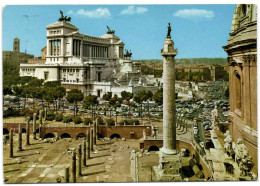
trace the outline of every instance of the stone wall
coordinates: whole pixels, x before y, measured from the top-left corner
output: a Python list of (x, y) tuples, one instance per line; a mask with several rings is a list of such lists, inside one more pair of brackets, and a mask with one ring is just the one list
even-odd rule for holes
[[(149, 126), (113, 126), (109, 127), (105, 126), (100, 126), (98, 130), (99, 137), (100, 136), (105, 137), (110, 137), (114, 134), (117, 134), (121, 136), (121, 138), (132, 139), (139, 139), (143, 137), (143, 131), (145, 128), (146, 135), (149, 136), (151, 135), (151, 127)], [(70, 138), (76, 138), (79, 134), (83, 134), (82, 133), (86, 135), (86, 131), (91, 127), (88, 126), (82, 127), (78, 126), (80, 127), (42, 127), (40, 133), (40, 137), (42, 137), (43, 138), (46, 134), (51, 133), (55, 135), (56, 137), (60, 137), (62, 134), (67, 133), (72, 137)], [(12, 127), (13, 128), (15, 133), (18, 133), (19, 124), (17, 123), (5, 123), (4, 125), (3, 123), (3, 128), (8, 130), (8, 133)], [(26, 129), (26, 125), (25, 123), (21, 123), (22, 127), (22, 129)], [(32, 133), (32, 121), (30, 124), (30, 130)], [(36, 131), (39, 127), (39, 124), (36, 124)]]

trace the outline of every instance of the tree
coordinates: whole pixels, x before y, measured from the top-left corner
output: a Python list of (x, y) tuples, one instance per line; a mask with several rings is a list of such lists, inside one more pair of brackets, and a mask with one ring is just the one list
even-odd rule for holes
[(108, 93), (104, 94), (102, 98), (103, 98), (103, 100), (109, 101), (112, 97), (112, 92), (106, 92)]
[(18, 101), (18, 106), (20, 109), (20, 98), (22, 95), (22, 91), (23, 91), (21, 87), (16, 85), (14, 86), (13, 87), (13, 92), (16, 97), (17, 95)]
[[(56, 113), (57, 111), (60, 107), (60, 101), (66, 94), (66, 89), (64, 87), (58, 86), (59, 87), (55, 87), (54, 90), (54, 97), (56, 104)], [(59, 105), (57, 105), (57, 102), (59, 102)], [(84, 99), (80, 100), (81, 101)]]
[(163, 89), (162, 88), (160, 89), (156, 92), (155, 93), (153, 96), (153, 100), (159, 105), (162, 105), (163, 103)]
[[(109, 101), (112, 97), (112, 92), (106, 92), (108, 93), (104, 94), (102, 98), (103, 98), (103, 100)], [(105, 115), (106, 117), (106, 114), (107, 108), (105, 108), (104, 116)], [(110, 116), (111, 118), (111, 115)]]
[(228, 99), (229, 97), (229, 87), (227, 87), (227, 89), (225, 91), (225, 95)]
[(116, 115), (116, 124), (117, 122), (117, 107), (120, 107), (122, 102), (122, 100), (118, 98), (117, 94), (115, 94), (114, 97), (109, 100), (109, 102), (110, 106), (111, 106), (115, 109)]
[(141, 102), (141, 118), (142, 116), (142, 108), (143, 102), (144, 102), (148, 101), (148, 113), (150, 116), (149, 111), (149, 102), (148, 100), (152, 98), (153, 97), (153, 93), (150, 91), (143, 91), (145, 90), (141, 91), (137, 94), (137, 98), (134, 98), (135, 101), (139, 101), (137, 103), (139, 102), (139, 105)]
[(16, 83), (19, 84), (24, 85), (28, 85), (29, 82), (34, 79), (38, 79), (36, 77), (26, 76), (22, 76), (24, 77), (20, 77), (18, 82)]
[(142, 104), (140, 103), (142, 103), (140, 96), (140, 94), (136, 94), (138, 95), (134, 96), (134, 98), (133, 98), (136, 103), (141, 104), (141, 110), (141, 114), (139, 111), (139, 117), (141, 115), (142, 118)]
[(50, 103), (53, 103), (54, 102), (52, 94), (53, 94), (52, 91), (53, 93), (53, 88), (51, 87), (45, 87), (44, 85), (43, 94), (43, 99), (48, 103), (48, 107), (50, 110)]
[(143, 98), (145, 98), (144, 101), (146, 101), (148, 105), (148, 112), (149, 122), (150, 120), (150, 109), (149, 100), (152, 99), (153, 95), (153, 94), (150, 90), (144, 93), (147, 95)]
[(24, 109), (26, 105), (26, 100), (29, 96), (30, 94), (30, 90), (28, 85), (23, 85), (21, 86), (22, 90), (22, 97), (24, 97), (24, 107), (23, 105)]
[(85, 97), (83, 107), (87, 109), (91, 106), (92, 112), (92, 117), (93, 119), (93, 115), (95, 112), (94, 106), (98, 104), (98, 100), (97, 99), (98, 97), (94, 95), (88, 94), (90, 95), (88, 95)]
[(43, 79), (33, 79), (35, 78), (31, 79), (28, 83), (29, 86), (32, 87), (41, 87), (44, 81)]
[(77, 103), (78, 101), (82, 101), (84, 99), (84, 95), (83, 94), (80, 90), (74, 89), (70, 90), (72, 91), (68, 91), (67, 96), (66, 98), (69, 103), (73, 103), (74, 101), (74, 118), (75, 116), (75, 111), (77, 116), (77, 111), (76, 113), (77, 107)]
[(133, 94), (129, 92), (125, 91), (122, 91), (121, 94), (122, 100), (126, 100), (129, 107), (129, 112), (130, 110), (131, 104), (130, 100), (133, 98)]
[(3, 100), (4, 98), (7, 94), (13, 94), (13, 93), (10, 87), (4, 86), (3, 89)]

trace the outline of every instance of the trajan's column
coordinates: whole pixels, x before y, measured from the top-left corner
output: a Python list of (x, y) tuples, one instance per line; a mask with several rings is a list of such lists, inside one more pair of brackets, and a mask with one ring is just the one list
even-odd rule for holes
[(175, 63), (174, 58), (177, 54), (177, 49), (174, 49), (174, 43), (171, 39), (171, 27), (169, 22), (168, 27), (168, 31), (166, 39), (164, 43), (163, 49), (161, 50), (161, 54), (163, 57), (163, 146), (160, 150), (159, 155), (159, 165), (156, 171), (157, 179), (159, 181), (181, 181), (181, 177), (179, 171), (181, 167), (181, 162), (180, 155), (176, 149), (176, 119), (175, 96)]

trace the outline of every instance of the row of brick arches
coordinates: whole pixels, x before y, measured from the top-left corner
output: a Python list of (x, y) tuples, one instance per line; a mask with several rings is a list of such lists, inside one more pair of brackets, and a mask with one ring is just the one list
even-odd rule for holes
[[(59, 136), (58, 137), (62, 138), (60, 139), (67, 138), (71, 138), (71, 135), (68, 133), (64, 133)], [(52, 138), (56, 137), (55, 134), (51, 133), (47, 133), (46, 135), (45, 133), (44, 139), (47, 138)], [(117, 138), (121, 138), (121, 136), (119, 134), (115, 133), (111, 135), (110, 138), (112, 139)], [(83, 133), (79, 133), (76, 137), (76, 139), (82, 138), (86, 138), (86, 135)], [(103, 138), (104, 136), (102, 134), (98, 134), (98, 138)]]

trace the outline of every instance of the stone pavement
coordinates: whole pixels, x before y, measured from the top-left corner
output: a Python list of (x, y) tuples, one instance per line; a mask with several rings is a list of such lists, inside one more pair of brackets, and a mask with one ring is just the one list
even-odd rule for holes
[[(41, 141), (30, 139), (33, 145), (27, 146), (23, 146), (24, 151), (18, 152), (18, 134), (15, 134), (14, 139), (14, 158), (8, 158), (9, 142), (3, 147), (4, 157), (4, 175), (5, 183), (55, 183), (58, 176), (61, 180), (61, 182), (65, 182), (64, 175), (65, 166), (66, 167), (70, 166), (70, 182), (72, 181), (71, 176), (71, 160), (72, 154), (66, 151), (66, 149), (71, 148), (77, 149), (78, 144), (82, 143), (82, 140), (68, 139), (62, 139), (52, 143), (45, 143)], [(116, 140), (111, 140), (109, 144), (106, 144), (102, 141), (98, 141), (98, 145), (94, 148), (98, 153), (91, 152), (91, 159), (87, 160), (87, 168), (82, 166), (82, 176), (77, 178), (77, 182), (128, 182), (132, 180), (129, 178), (130, 160), (130, 152), (132, 148), (138, 149), (139, 144), (137, 140), (122, 141), (122, 140), (114, 141)], [(25, 134), (23, 134), (23, 139), (25, 139)]]

